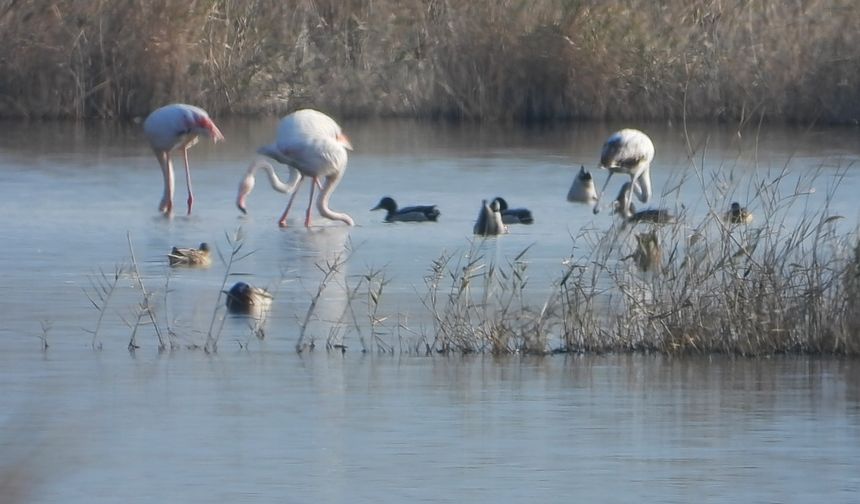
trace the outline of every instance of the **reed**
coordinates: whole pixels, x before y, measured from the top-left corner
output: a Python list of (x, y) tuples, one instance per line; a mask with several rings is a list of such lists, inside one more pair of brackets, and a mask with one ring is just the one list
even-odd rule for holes
[(100, 339), (100, 331), (111, 300), (116, 292), (120, 281), (125, 271), (125, 265), (116, 265), (113, 274), (106, 273), (103, 269), (99, 269), (98, 274), (94, 273), (89, 276), (89, 289), (81, 287), (84, 294), (94, 309), (98, 310), (98, 316), (95, 326), (92, 330), (84, 329), (91, 334), (92, 338), (91, 345), (94, 350), (102, 350), (102, 343)]
[(673, 118), (743, 120), (762, 115), (771, 120), (855, 122), (860, 118), (860, 61), (855, 57), (860, 35), (854, 28), (860, 16), (860, 4), (851, 0), (811, 0), (802, 2), (726, 0), (566, 0), (349, 0), (283, 1), (267, 0), (130, 0), (122, 2), (59, 0), (47, 7), (37, 0), (19, 0), (0, 7), (0, 42), (7, 52), (0, 60), (0, 117), (141, 117), (166, 102), (192, 102), (216, 114), (279, 114), (310, 105), (343, 116), (398, 116), (533, 121), (579, 118)]

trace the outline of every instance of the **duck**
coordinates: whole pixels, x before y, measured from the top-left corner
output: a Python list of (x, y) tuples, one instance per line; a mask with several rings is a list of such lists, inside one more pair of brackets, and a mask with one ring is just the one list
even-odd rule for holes
[(497, 197), (493, 200), (498, 203), (499, 208), (502, 218), (502, 222), (505, 224), (525, 224), (529, 225), (534, 223), (532, 212), (525, 208), (509, 208), (506, 200), (501, 197)]
[(725, 213), (724, 220), (732, 224), (750, 224), (753, 220), (753, 214), (747, 208), (743, 207), (742, 208), (738, 202), (733, 202), (731, 205), (730, 210)]
[(613, 212), (621, 215), (624, 219), (626, 223), (633, 223), (672, 224), (678, 219), (666, 209), (647, 209), (636, 211), (635, 205), (631, 202), (625, 207), (623, 201), (629, 198), (628, 193), (631, 189), (631, 182), (625, 182), (621, 188), (615, 202), (613, 204)]
[(483, 200), (481, 209), (473, 229), (474, 235), (487, 236), (493, 236), (508, 233), (508, 229), (503, 222), (500, 210), (499, 202), (495, 200), (488, 204), (487, 200)]
[(226, 292), (226, 307), (231, 313), (248, 314), (258, 310), (265, 309), (270, 305), (273, 298), (272, 294), (264, 289), (252, 286), (241, 281), (234, 284), (229, 291)]
[(654, 272), (659, 272), (661, 266), (662, 256), (662, 251), (656, 231), (645, 233), (636, 234), (637, 247), (635, 251), (630, 255), (624, 258), (625, 260), (632, 258), (635, 262), (637, 266), (643, 273)]
[(211, 261), (210, 248), (206, 242), (202, 242), (198, 248), (183, 248), (173, 247), (171, 252), (167, 255), (170, 266), (192, 266), (207, 267), (211, 265)]
[(593, 205), (597, 203), (598, 199), (593, 178), (590, 172), (581, 164), (581, 169), (574, 179), (567, 195), (567, 201), (573, 203), (583, 203)]
[(393, 198), (387, 196), (382, 198), (376, 206), (370, 209), (372, 211), (383, 209), (388, 210), (385, 218), (385, 222), (436, 222), (441, 213), (435, 205), (420, 205), (398, 208), (397, 204)]

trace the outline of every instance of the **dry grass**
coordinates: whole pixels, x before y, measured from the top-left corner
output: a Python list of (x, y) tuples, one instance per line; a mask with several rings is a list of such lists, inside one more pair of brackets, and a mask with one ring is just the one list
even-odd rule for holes
[(47, 7), (37, 0), (13, 0), (0, 4), (0, 43), (6, 50), (0, 61), (0, 117), (138, 117), (167, 102), (188, 101), (218, 113), (279, 113), (312, 105), (340, 115), (412, 116), (526, 121), (577, 118), (719, 118), (743, 121), (752, 116), (795, 121), (856, 122), (860, 117), (860, 62), (854, 49), (860, 45), (860, 4), (851, 0), (811, 0), (802, 2), (727, 0), (613, 0), (477, 0), (322, 0), (104, 1), (58, 0)]

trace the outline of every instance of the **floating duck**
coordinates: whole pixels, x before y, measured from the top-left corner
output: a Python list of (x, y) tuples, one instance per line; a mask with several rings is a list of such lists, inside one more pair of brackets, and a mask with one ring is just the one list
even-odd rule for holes
[(578, 173), (575, 177), (567, 195), (567, 201), (573, 203), (578, 203), (595, 204), (598, 199), (592, 175), (586, 170), (583, 165)]
[(662, 251), (656, 231), (652, 231), (647, 233), (641, 233), (636, 235), (637, 245), (637, 249), (630, 255), (624, 258), (625, 260), (632, 258), (641, 272), (659, 272), (661, 266), (662, 256)]
[(738, 202), (733, 202), (729, 211), (725, 213), (724, 220), (733, 224), (750, 224), (753, 220), (753, 215), (747, 208), (743, 207), (742, 208)]
[(203, 242), (197, 249), (193, 248), (181, 248), (173, 247), (172, 251), (167, 255), (170, 266), (192, 266), (207, 267), (211, 265), (210, 249), (207, 243)]
[(504, 225), (500, 211), (500, 206), (498, 200), (494, 200), (488, 205), (487, 200), (483, 200), (481, 209), (473, 229), (474, 234), (484, 236), (493, 236), (508, 233), (507, 226)]
[(387, 196), (382, 198), (376, 206), (370, 209), (372, 211), (382, 209), (386, 210), (385, 222), (425, 222), (429, 221), (436, 222), (441, 213), (435, 205), (422, 205), (410, 206), (398, 209), (398, 206), (393, 198)]
[(533, 224), (534, 220), (531, 211), (525, 208), (509, 208), (506, 200), (501, 197), (496, 197), (494, 201), (498, 203), (503, 223), (506, 224)]
[(230, 312), (242, 314), (247, 314), (267, 308), (271, 303), (273, 296), (269, 292), (264, 289), (250, 286), (249, 284), (240, 281), (233, 285), (231, 289), (226, 292), (226, 304), (227, 308)]
[(626, 223), (637, 223), (670, 224), (676, 222), (677, 219), (667, 209), (648, 209), (637, 211), (632, 202), (625, 206), (624, 203), (625, 199), (629, 200), (630, 182), (625, 182), (621, 188), (617, 197), (613, 205), (613, 212), (622, 215)]

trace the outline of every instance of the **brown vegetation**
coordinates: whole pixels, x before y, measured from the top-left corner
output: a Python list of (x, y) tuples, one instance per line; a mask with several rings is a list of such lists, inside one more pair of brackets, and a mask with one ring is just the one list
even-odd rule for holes
[(198, 104), (213, 113), (279, 113), (312, 105), (340, 115), (415, 116), (528, 121), (579, 118), (699, 118), (742, 119), (759, 114), (774, 120), (852, 122), (860, 119), (859, 4), (853, 0), (670, 0), (662, 3), (649, 0), (127, 0), (122, 2), (102, 0), (12, 0), (0, 3), (0, 117), (135, 117), (167, 102), (182, 101)]

